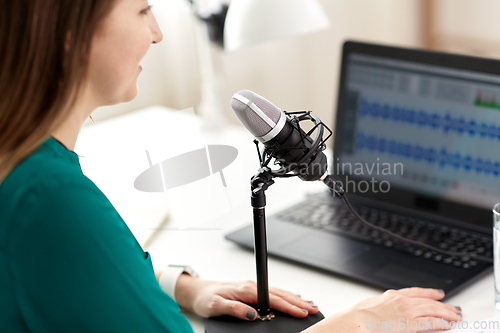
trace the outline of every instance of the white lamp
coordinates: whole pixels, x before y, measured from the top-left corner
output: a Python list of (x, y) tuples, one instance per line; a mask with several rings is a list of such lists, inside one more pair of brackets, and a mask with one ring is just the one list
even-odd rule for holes
[(224, 32), (224, 45), (225, 51), (232, 52), (253, 44), (261, 43), (273, 40), (306, 34), (322, 30), (328, 28), (330, 24), (328, 19), (324, 11), (317, 0), (233, 0), (230, 4), (225, 23)]
[[(317, 0), (231, 0), (226, 17), (222, 19), (224, 23), (224, 50), (229, 53), (250, 45), (280, 39), (302, 35), (322, 30), (329, 27), (329, 20)], [(197, 109), (197, 113), (202, 116), (202, 126), (206, 129), (217, 130), (225, 125), (226, 119), (222, 113), (222, 108), (219, 95), (222, 83), (220, 76), (215, 69), (206, 25), (201, 20), (197, 22), (196, 37), (199, 54), (201, 81), (201, 101)], [(207, 16), (211, 11), (210, 7), (216, 0), (189, 0), (194, 5), (193, 9), (196, 16), (201, 17)], [(222, 25), (218, 28), (222, 29)]]

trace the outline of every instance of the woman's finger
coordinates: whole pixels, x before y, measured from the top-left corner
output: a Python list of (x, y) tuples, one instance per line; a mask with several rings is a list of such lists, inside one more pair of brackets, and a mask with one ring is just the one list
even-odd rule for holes
[(211, 310), (210, 317), (225, 315), (233, 316), (243, 320), (251, 321), (257, 319), (257, 313), (255, 309), (250, 306), (245, 304), (238, 301), (230, 300), (219, 297), (213, 302), (213, 306)]
[(309, 314), (314, 314), (318, 312), (318, 308), (317, 307), (313, 302), (309, 302), (304, 300), (298, 296), (290, 292), (286, 291), (276, 288), (270, 288), (270, 294), (273, 294), (279, 297), (280, 297), (289, 303), (301, 309), (307, 309)]
[[(420, 305), (434, 304), (435, 301), (427, 298), (410, 298), (410, 302), (415, 306)], [(451, 311), (459, 313), (462, 313), (462, 309), (459, 307), (444, 303), (439, 303), (441, 304)]]
[(287, 298), (300, 300), (309, 303), (314, 303), (311, 301), (306, 301), (303, 299), (302, 298), (300, 294), (295, 294), (291, 292), (277, 288), (273, 287), (272, 286), (269, 290), (271, 291), (269, 292), (277, 295), (283, 298)]
[(444, 303), (434, 302), (434, 304), (425, 304), (414, 306), (412, 312), (416, 314), (415, 317), (428, 317), (441, 318), (446, 320), (450, 322), (451, 321), (456, 322), (462, 320), (462, 314), (455, 310), (449, 309)]
[[(299, 307), (288, 302), (279, 296), (270, 293), (270, 304), (271, 308), (290, 315), (296, 317), (301, 318), (305, 317), (309, 314), (309, 310)], [(317, 309), (313, 309), (315, 314), (317, 311)]]
[(405, 288), (397, 290), (397, 292), (403, 295), (408, 297), (412, 297), (429, 298), (434, 300), (438, 300), (442, 299), (445, 295), (444, 291), (442, 290), (426, 288), (414, 287), (410, 288)]

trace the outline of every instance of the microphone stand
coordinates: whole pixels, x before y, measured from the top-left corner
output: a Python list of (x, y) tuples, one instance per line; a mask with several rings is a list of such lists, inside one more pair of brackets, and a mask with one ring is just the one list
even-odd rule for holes
[(263, 167), (251, 178), (251, 203), (253, 210), (255, 253), (257, 278), (257, 293), (258, 303), (256, 308), (258, 315), (256, 320), (252, 321), (245, 321), (229, 316), (216, 317), (207, 319), (205, 326), (205, 333), (212, 333), (296, 333), (300, 332), (325, 318), (320, 312), (303, 318), (298, 318), (276, 311), (271, 311), (269, 295), (268, 274), (268, 265), (267, 242), (265, 209), (266, 203), (266, 197), (265, 192), (274, 182), (270, 167)]
[[(258, 303), (256, 308), (258, 315), (255, 321), (245, 321), (229, 316), (222, 316), (207, 319), (205, 326), (205, 333), (255, 333), (298, 333), (325, 318), (320, 312), (303, 318), (297, 318), (277, 311), (271, 312), (268, 281), (268, 263), (265, 206), (266, 202), (265, 192), (274, 182), (273, 177), (286, 177), (299, 176), (295, 174), (289, 174), (291, 168), (289, 167), (274, 171), (268, 167), (271, 157), (267, 149), (261, 154), (258, 141), (254, 140), (257, 150), (261, 167), (256, 175), (251, 178), (251, 203), (253, 210), (254, 236), (257, 279), (257, 293)], [(301, 132), (303, 136), (307, 137), (318, 127), (318, 132), (314, 141), (304, 155), (296, 161), (297, 166), (311, 158), (314, 153), (325, 149), (324, 143), (331, 135), (331, 131), (316, 117), (309, 111), (284, 112), (288, 115), (301, 115), (291, 119), (300, 130), (299, 122), (305, 120), (312, 120), (316, 124), (307, 134)], [(330, 136), (323, 140), (323, 133), (324, 127), (330, 132)], [(303, 149), (292, 147), (283, 147), (287, 149)], [(274, 146), (277, 150), (282, 149)]]
[(258, 306), (257, 311), (260, 320), (270, 320), (274, 318), (274, 314), (270, 310), (269, 292), (268, 281), (268, 266), (267, 245), (266, 224), (265, 211), (266, 199), (265, 192), (274, 182), (268, 168), (260, 168), (258, 173), (251, 179), (251, 203), (253, 210), (254, 234), (257, 279), (258, 301)]

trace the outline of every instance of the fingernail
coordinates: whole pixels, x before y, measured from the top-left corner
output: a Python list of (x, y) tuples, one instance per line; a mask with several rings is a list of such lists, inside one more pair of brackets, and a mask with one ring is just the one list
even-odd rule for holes
[(248, 310), (246, 314), (246, 317), (250, 320), (254, 320), (256, 316), (256, 312), (252, 310)]
[(314, 308), (317, 308), (317, 305), (313, 305), (310, 307)]
[(307, 300), (306, 302), (310, 303), (314, 302), (312, 300)]
[(302, 312), (307, 312), (309, 311), (305, 309), (301, 309)]
[(458, 311), (462, 311), (461, 307), (459, 306), (455, 306), (455, 307)]
[(445, 294), (444, 290), (443, 289), (439, 289), (438, 292), (441, 294)]
[(457, 314), (459, 317), (463, 317), (461, 313), (457, 313)]

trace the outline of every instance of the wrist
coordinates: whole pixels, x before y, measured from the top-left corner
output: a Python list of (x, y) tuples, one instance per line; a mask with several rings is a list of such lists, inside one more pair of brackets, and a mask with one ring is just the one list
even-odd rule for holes
[(160, 288), (168, 295), (173, 299), (177, 301), (176, 292), (176, 288), (179, 277), (187, 274), (192, 276), (197, 277), (198, 275), (193, 269), (188, 266), (176, 265), (170, 265), (162, 271), (158, 270), (158, 274), (155, 269), (155, 274), (157, 278)]
[(194, 304), (196, 296), (199, 292), (201, 284), (201, 280), (186, 273), (184, 273), (179, 276), (175, 288), (175, 299), (180, 307), (194, 312)]

